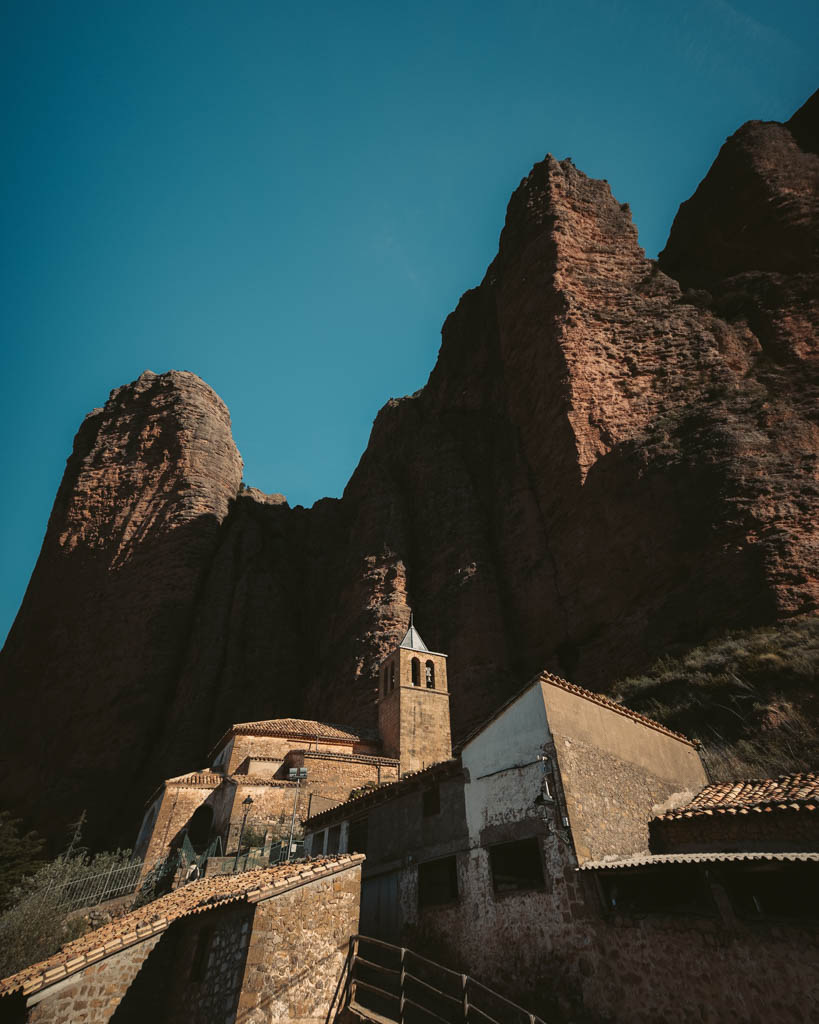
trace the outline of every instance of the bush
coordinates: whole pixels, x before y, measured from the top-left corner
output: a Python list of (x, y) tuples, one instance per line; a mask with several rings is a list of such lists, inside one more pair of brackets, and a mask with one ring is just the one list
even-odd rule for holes
[(31, 875), (23, 878), (9, 892), (9, 906), (0, 917), (0, 977), (5, 977), (51, 955), (67, 942), (84, 933), (88, 927), (88, 922), (72, 914), (65, 904), (67, 887), (89, 875), (105, 872), (131, 862), (131, 851), (125, 850), (101, 853), (92, 858), (80, 844), (84, 818), (73, 827), (73, 834), (65, 852), (52, 861), (41, 866)]
[(620, 680), (614, 687), (616, 699), (678, 731), (701, 741), (703, 758), (714, 781), (767, 776), (815, 770), (819, 767), (819, 731), (816, 724), (819, 707), (819, 618), (808, 618), (757, 629), (731, 633), (692, 649), (680, 657), (659, 659), (645, 674)]
[(43, 854), (44, 840), (32, 831), (24, 834), (20, 833), (20, 819), (13, 818), (9, 812), (4, 811), (0, 813), (0, 912), (11, 904), (13, 890), (18, 886), (24, 877), (37, 871), (44, 862)]

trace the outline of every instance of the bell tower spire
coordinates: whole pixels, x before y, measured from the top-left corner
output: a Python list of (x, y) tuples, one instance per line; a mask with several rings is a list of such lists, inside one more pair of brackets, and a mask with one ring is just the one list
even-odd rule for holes
[(412, 612), (408, 628), (402, 640), (387, 656), (382, 663), (379, 675), (379, 727), (385, 754), (399, 759), (401, 774), (418, 770), (437, 762), (450, 759), (452, 755), (449, 704), (446, 667), (447, 655), (429, 649), (417, 631)]

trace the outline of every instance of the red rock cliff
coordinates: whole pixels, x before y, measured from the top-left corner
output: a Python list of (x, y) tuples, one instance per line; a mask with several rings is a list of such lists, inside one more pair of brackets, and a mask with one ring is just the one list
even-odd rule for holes
[[(47, 829), (86, 806), (100, 833), (113, 813), (115, 829), (134, 831), (140, 803), (160, 778), (197, 765), (228, 722), (292, 714), (372, 725), (376, 666), (406, 626), (410, 603), (429, 645), (448, 652), (455, 732), (461, 733), (543, 666), (597, 689), (659, 655), (729, 627), (754, 625), (814, 610), (817, 602), (815, 332), (809, 283), (812, 256), (791, 260), (791, 236), (817, 235), (812, 149), (816, 106), (813, 100), (787, 125), (747, 125), (728, 143), (695, 197), (682, 207), (661, 262), (682, 284), (644, 257), (628, 211), (605, 185), (550, 157), (535, 167), (512, 196), (497, 255), (480, 286), (465, 295), (444, 326), (439, 359), (424, 390), (385, 405), (342, 499), (321, 501), (308, 511), (239, 487), (241, 467), (221, 401), (192, 374), (145, 375), (115, 395), (81, 427), (32, 582), (2, 658), (2, 682), (11, 713), (2, 746), (11, 803)], [(734, 240), (743, 216), (780, 247), (761, 271)], [(759, 202), (778, 188), (789, 198), (758, 212)], [(791, 171), (783, 172), (775, 153), (790, 153)]]

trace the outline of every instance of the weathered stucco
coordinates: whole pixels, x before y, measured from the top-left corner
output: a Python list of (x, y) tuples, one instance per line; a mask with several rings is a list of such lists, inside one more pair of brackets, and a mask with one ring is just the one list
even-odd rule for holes
[(648, 851), (648, 823), (660, 806), (671, 807), (687, 802), (709, 782), (698, 753), (692, 743), (545, 681), (536, 687), (540, 691), (557, 760), (573, 842), (579, 862)]

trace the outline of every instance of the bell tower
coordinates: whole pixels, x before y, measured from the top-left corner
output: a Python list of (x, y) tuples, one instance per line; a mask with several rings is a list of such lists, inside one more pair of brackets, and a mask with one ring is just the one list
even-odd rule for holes
[(411, 615), (409, 627), (401, 643), (388, 654), (380, 667), (378, 712), (379, 728), (385, 755), (398, 758), (401, 775), (421, 769), (437, 762), (450, 759), (452, 755), (449, 702), (445, 654), (429, 650), (415, 627)]

